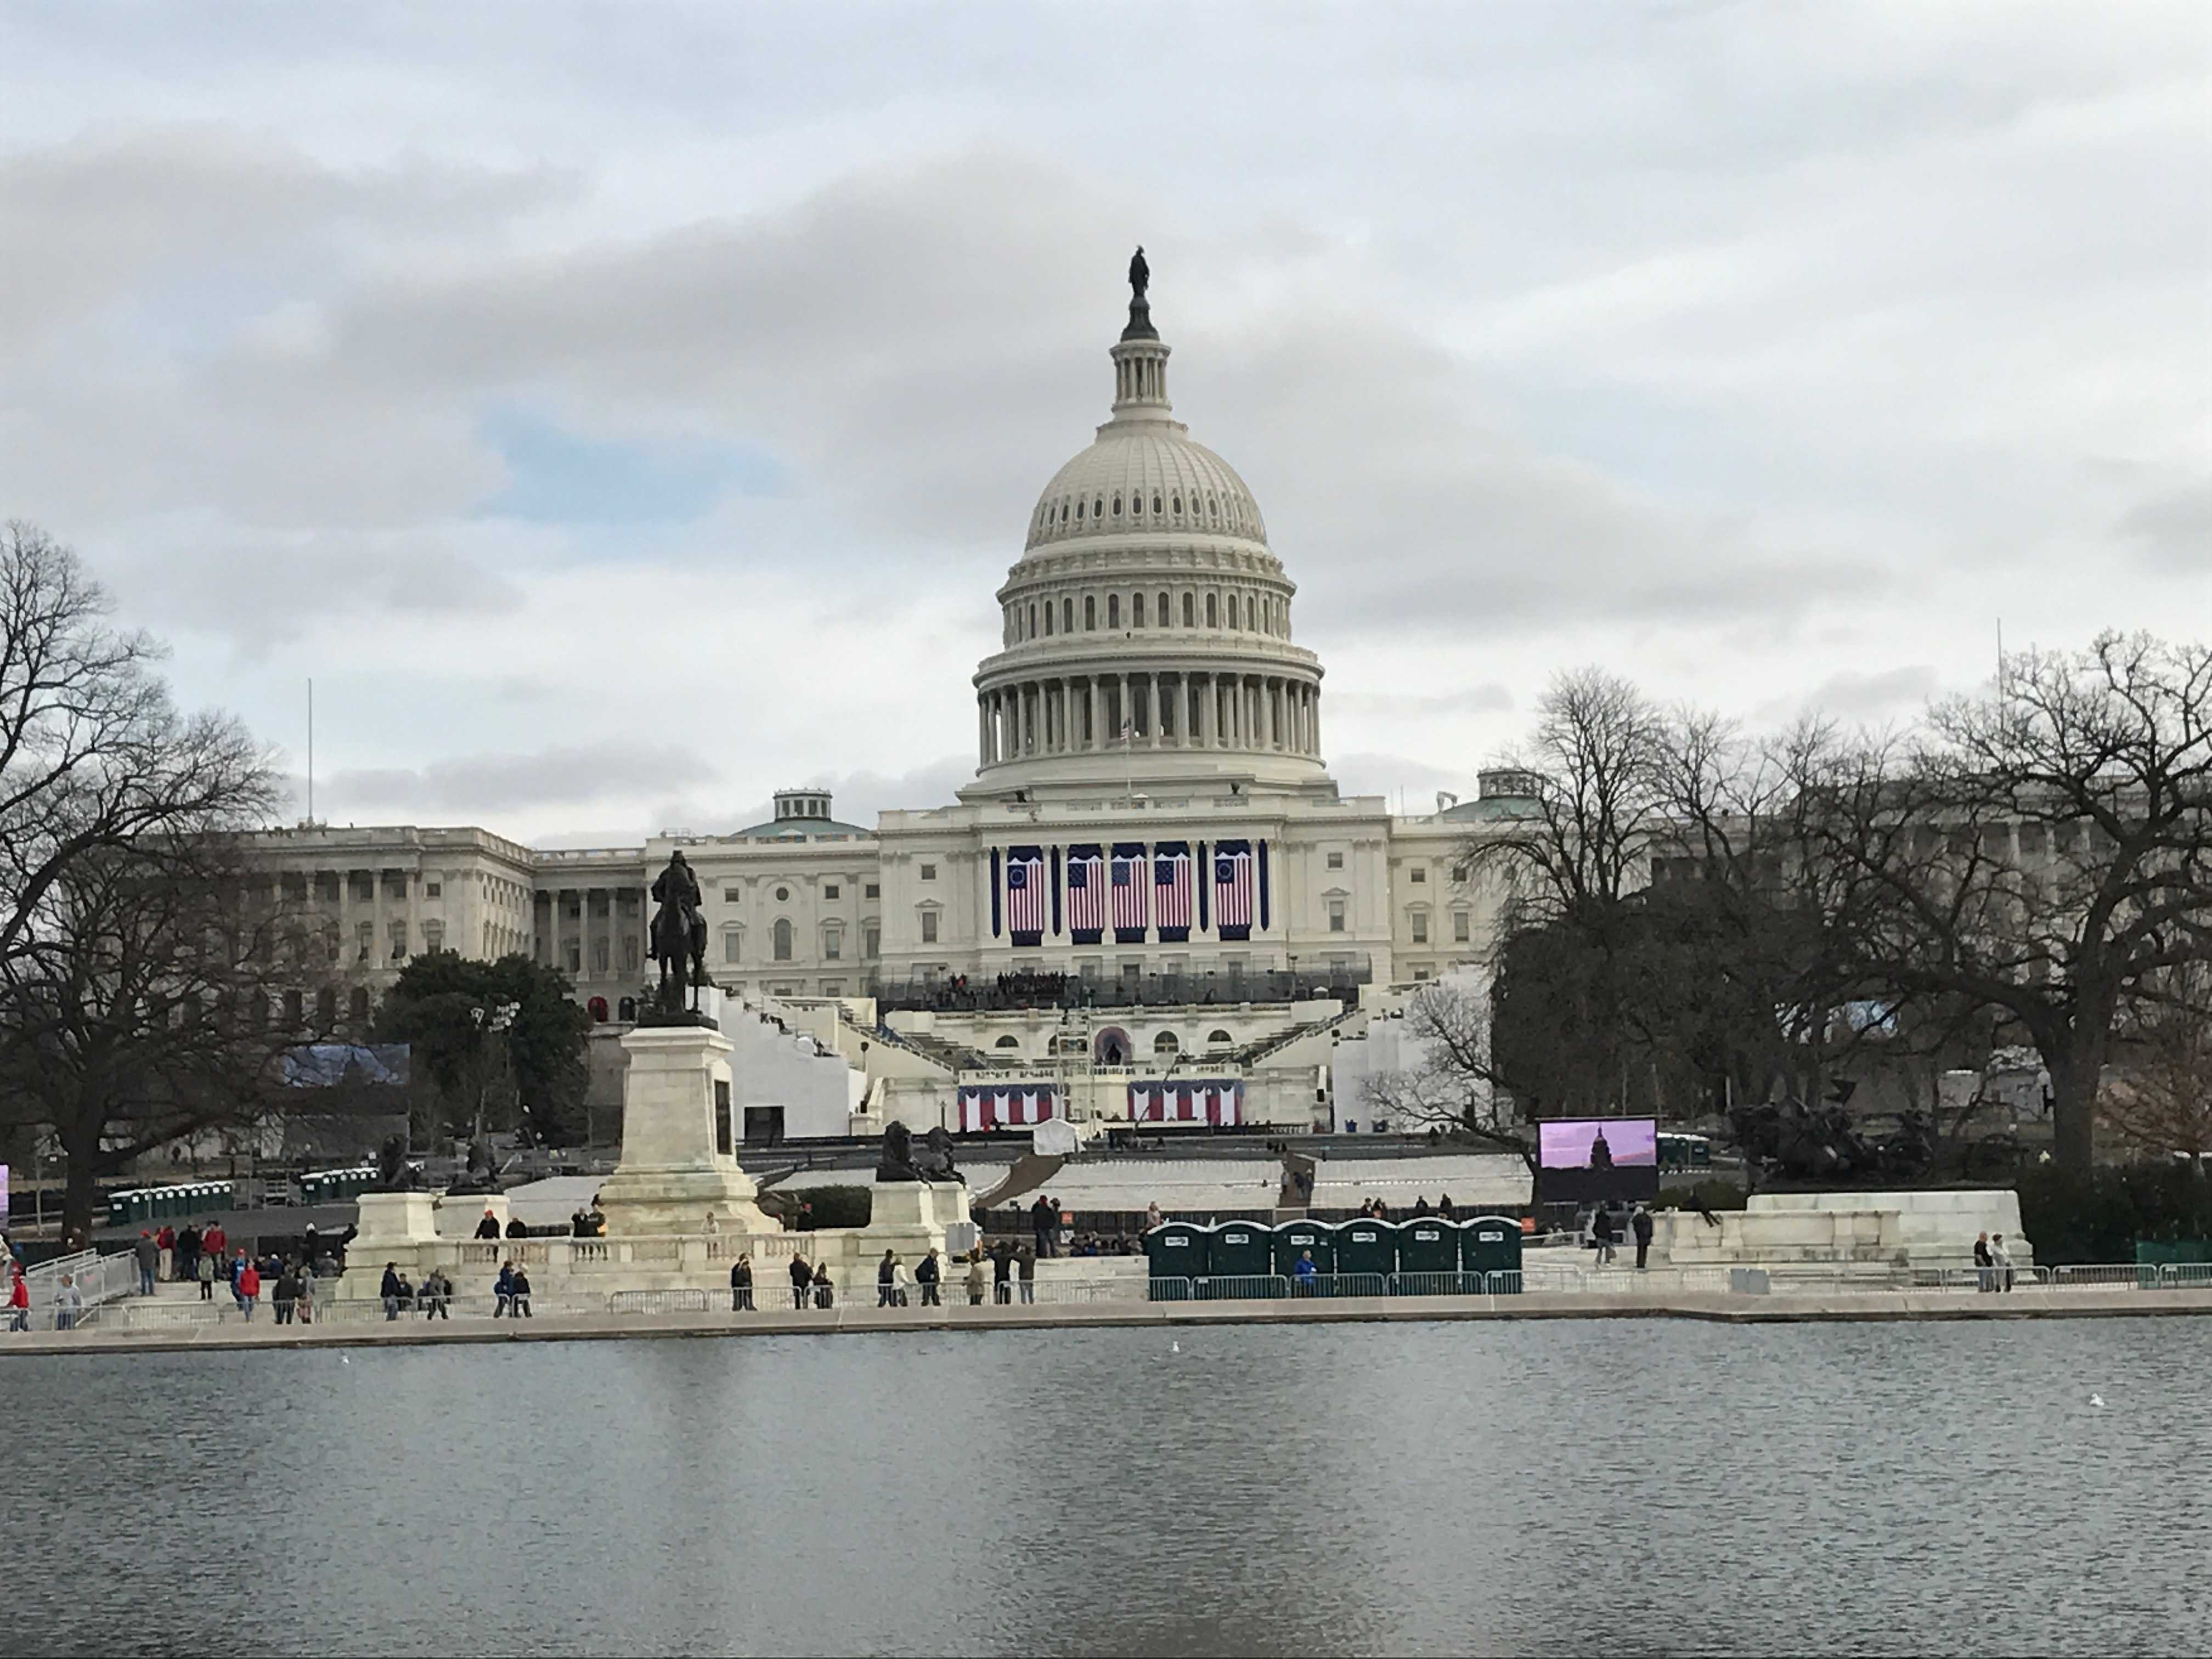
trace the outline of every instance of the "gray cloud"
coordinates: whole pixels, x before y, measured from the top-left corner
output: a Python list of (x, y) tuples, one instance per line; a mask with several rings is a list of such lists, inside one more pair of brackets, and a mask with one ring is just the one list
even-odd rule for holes
[[(441, 759), (418, 769), (356, 768), (341, 770), (315, 784), (318, 817), (358, 822), (392, 817), (441, 821), (623, 799), (658, 787), (672, 775), (711, 781), (714, 767), (696, 753), (660, 744), (611, 741), (550, 747), (531, 753), (478, 754)], [(305, 777), (290, 778), (295, 804), (305, 804)]]
[(1510, 711), (1516, 704), (1510, 691), (1502, 684), (1492, 683), (1435, 694), (1364, 693), (1338, 692), (1330, 698), (1330, 707), (1335, 713), (1406, 717), (1429, 717), (1460, 714), (1490, 714)]
[(2212, 479), (2143, 501), (2130, 509), (2115, 526), (2118, 534), (2136, 543), (2140, 556), (2150, 567), (2196, 574), (2201, 579), (2212, 572)]
[(1759, 725), (1783, 722), (1803, 712), (1818, 712), (1849, 724), (1878, 724), (1916, 711), (1937, 692), (1942, 678), (1935, 665), (1922, 664), (1867, 672), (1846, 672), (1831, 676), (1807, 693), (1766, 700), (1753, 709), (1753, 720)]
[(1364, 752), (1330, 756), (1330, 769), (1345, 795), (1382, 795), (1389, 800), (1392, 809), (1417, 813), (1434, 811), (1433, 792), (1443, 790), (1471, 798), (1474, 781), (1473, 774), (1438, 767), (1431, 763), (1388, 753)]

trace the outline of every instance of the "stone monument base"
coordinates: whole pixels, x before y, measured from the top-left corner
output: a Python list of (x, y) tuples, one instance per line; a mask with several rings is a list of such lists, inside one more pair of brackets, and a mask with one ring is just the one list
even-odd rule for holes
[(957, 1182), (877, 1182), (872, 1187), (870, 1222), (860, 1235), (859, 1248), (864, 1258), (860, 1265), (866, 1268), (887, 1249), (896, 1250), (910, 1268), (932, 1248), (948, 1255), (947, 1229), (969, 1222), (969, 1188)]
[(701, 1234), (710, 1214), (720, 1231), (749, 1234), (778, 1231), (757, 1206), (756, 1184), (720, 1146), (728, 1144), (732, 1126), (721, 1120), (729, 1110), (732, 1043), (710, 1025), (639, 1026), (621, 1038), (629, 1062), (625, 1079), (622, 1161), (599, 1192), (610, 1237)]

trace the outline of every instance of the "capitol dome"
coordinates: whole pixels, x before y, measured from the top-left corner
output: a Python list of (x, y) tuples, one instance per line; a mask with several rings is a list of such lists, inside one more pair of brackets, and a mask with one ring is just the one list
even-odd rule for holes
[(1133, 788), (1139, 779), (1169, 787), (1204, 782), (1331, 791), (1319, 752), (1319, 659), (1291, 641), (1291, 582), (1271, 550), (1256, 501), (1237, 472), (1174, 418), (1165, 385), (1170, 349), (1151, 325), (1141, 253), (1130, 272), (1133, 292), (1128, 324), (1109, 351), (1115, 380), (1111, 415), (1089, 446), (1057, 470), (1033, 507), (1023, 553), (1000, 591), (1004, 649), (979, 665), (979, 782), (963, 793), (990, 796), (1044, 787)]

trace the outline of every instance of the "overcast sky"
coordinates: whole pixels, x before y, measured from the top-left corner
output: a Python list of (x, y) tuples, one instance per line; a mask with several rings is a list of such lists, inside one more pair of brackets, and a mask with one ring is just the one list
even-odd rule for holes
[(337, 822), (473, 823), (550, 846), (751, 822), (776, 786), (832, 784), (842, 817), (943, 803), (973, 771), (973, 665), (998, 643), (994, 599), (1044, 483), (1105, 416), (1130, 246), (1146, 244), (1178, 416), (1249, 481), (1298, 591), (1293, 629), (1325, 661), (1324, 737), (1340, 781), (1422, 808), (1510, 745), (1553, 672), (1599, 661), (1674, 698), (1774, 722), (1809, 702), (1878, 721), (1989, 678), (1996, 641), (2074, 647), (2105, 626), (2212, 634), (2212, 5), (2118, 4), (1213, 5), (109, 6), (74, 0), (0, 12), (0, 515), (31, 519), (84, 554), (132, 619), (167, 638), (179, 700), (234, 708), (304, 770), (307, 679), (315, 679), (317, 814)]

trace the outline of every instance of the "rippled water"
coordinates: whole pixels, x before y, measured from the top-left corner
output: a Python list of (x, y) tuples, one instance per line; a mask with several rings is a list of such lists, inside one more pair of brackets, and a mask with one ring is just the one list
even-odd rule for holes
[(9, 1651), (1229, 1653), (2174, 1652), (2212, 1650), (2201, 1457), (2212, 1443), (2212, 1322), (2168, 1320), (1741, 1328), (1656, 1321), (929, 1334), (352, 1350), (6, 1358)]

